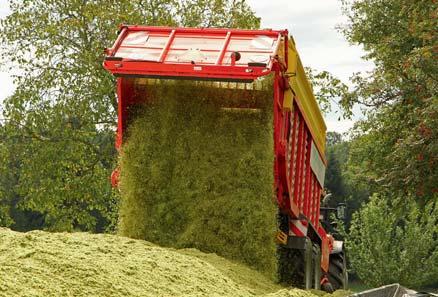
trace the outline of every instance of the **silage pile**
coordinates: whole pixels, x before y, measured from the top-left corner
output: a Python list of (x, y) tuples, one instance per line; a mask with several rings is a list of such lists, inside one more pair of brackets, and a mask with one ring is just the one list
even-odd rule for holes
[(264, 296), (278, 290), (267, 297), (317, 297), (311, 293), (300, 290), (283, 290), (261, 274), (247, 267), (210, 254), (205, 254), (195, 250), (178, 250), (159, 247), (148, 242), (111, 235), (95, 235), (84, 233), (50, 233), (39, 231), (24, 233), (14, 232), (8, 229), (0, 228), (0, 296), (153, 296)]
[[(273, 183), (273, 171), (272, 90), (266, 89), (249, 92), (230, 91), (193, 82), (170, 81), (147, 87), (148, 103), (138, 110), (135, 119), (129, 126), (127, 141), (122, 150), (120, 163), (121, 169), (120, 187), (121, 191), (120, 218), (119, 230), (121, 235), (150, 241), (161, 245), (180, 248), (193, 247), (206, 252), (213, 252), (227, 258), (241, 261), (272, 277), (276, 273), (276, 249), (274, 241), (277, 208), (274, 202)], [(252, 107), (245, 110), (239, 107)]]

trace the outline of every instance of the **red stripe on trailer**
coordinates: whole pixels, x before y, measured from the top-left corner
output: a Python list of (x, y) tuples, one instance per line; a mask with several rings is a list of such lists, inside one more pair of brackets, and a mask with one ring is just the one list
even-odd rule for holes
[(290, 220), (289, 226), (290, 234), (291, 235), (302, 237), (307, 236), (308, 228), (308, 222), (304, 220)]
[(290, 228), (290, 235), (293, 236), (304, 237), (305, 235), (294, 225), (293, 224)]

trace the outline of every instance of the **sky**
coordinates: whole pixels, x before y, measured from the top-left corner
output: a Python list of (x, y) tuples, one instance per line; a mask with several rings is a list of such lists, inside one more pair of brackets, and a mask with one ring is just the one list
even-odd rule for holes
[[(246, 0), (262, 20), (262, 28), (287, 29), (294, 38), (297, 48), (304, 66), (310, 67), (321, 71), (326, 70), (347, 83), (350, 76), (355, 72), (368, 71), (373, 68), (373, 64), (360, 58), (365, 54), (360, 46), (351, 46), (335, 27), (347, 23), (347, 18), (342, 15), (340, 0)], [(343, 133), (353, 126), (354, 122), (362, 117), (360, 110), (356, 107), (354, 117), (350, 120), (344, 120), (338, 121), (339, 113), (333, 112), (324, 116), (328, 130)]]
[[(336, 25), (345, 24), (347, 20), (342, 14), (340, 0), (246, 0), (262, 20), (262, 28), (288, 29), (295, 41), (304, 66), (309, 66), (318, 70), (326, 70), (347, 82), (353, 72), (372, 70), (373, 64), (360, 59), (364, 52), (359, 46), (351, 46), (336, 29)], [(361, 117), (361, 113), (357, 110), (352, 120), (344, 120), (338, 121), (339, 114), (335, 112), (325, 115), (328, 131), (345, 132), (352, 127), (355, 121)], [(0, 69), (0, 104), (3, 99), (12, 94), (14, 87), (12, 79), (5, 69)], [(9, 12), (7, 0), (0, 0), (0, 18), (5, 17)]]

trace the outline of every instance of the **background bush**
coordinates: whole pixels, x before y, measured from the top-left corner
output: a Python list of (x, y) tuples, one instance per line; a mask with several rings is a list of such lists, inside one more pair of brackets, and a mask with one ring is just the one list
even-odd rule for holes
[(360, 278), (367, 284), (371, 286), (378, 286), (391, 283), (399, 283), (408, 287), (415, 288), (433, 284), (438, 278), (438, 209), (437, 202), (432, 202), (421, 208), (414, 201), (406, 202), (406, 209), (402, 211), (394, 210), (388, 198), (374, 195), (369, 202), (359, 211), (353, 215), (347, 245), (352, 266)]

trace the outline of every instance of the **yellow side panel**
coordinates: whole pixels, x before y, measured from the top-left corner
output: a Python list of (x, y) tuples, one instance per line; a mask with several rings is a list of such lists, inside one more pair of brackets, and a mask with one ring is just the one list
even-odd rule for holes
[[(320, 153), (322, 158), (325, 160), (326, 126), (323, 117), (313, 93), (312, 88), (308, 80), (293, 41), (289, 40), (288, 45), (288, 68), (287, 73), (290, 87), (295, 95), (294, 99), (300, 109), (310, 131), (317, 148)], [(286, 90), (285, 96), (288, 95)]]
[(291, 90), (289, 89), (288, 89), (284, 92), (283, 109), (288, 111), (292, 111), (293, 103), (293, 94)]

